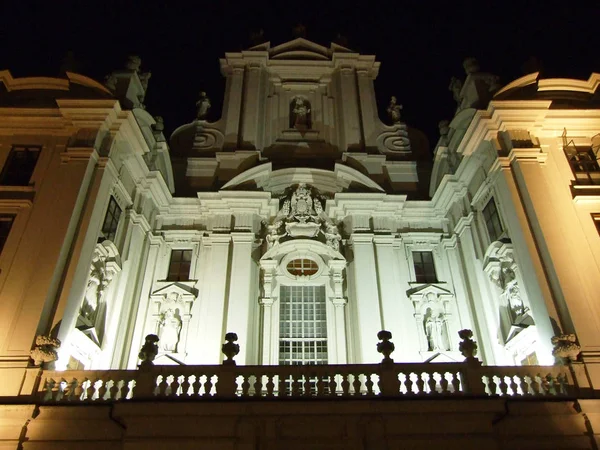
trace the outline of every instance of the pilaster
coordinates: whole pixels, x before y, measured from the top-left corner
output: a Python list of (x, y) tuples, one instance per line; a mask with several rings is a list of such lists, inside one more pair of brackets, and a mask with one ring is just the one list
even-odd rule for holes
[(353, 330), (355, 347), (355, 363), (376, 363), (382, 359), (376, 350), (376, 340), (377, 334), (382, 328), (382, 322), (379, 287), (378, 286), (377, 267), (373, 242), (374, 237), (373, 233), (354, 233), (349, 237), (354, 256), (352, 263), (353, 268), (352, 272), (353, 276), (352, 282), (354, 286), (353, 312), (355, 329)]

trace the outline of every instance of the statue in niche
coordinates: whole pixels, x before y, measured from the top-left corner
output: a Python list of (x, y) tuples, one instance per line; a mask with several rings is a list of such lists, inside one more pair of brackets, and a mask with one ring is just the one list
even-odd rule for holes
[(387, 110), (388, 115), (393, 124), (396, 124), (401, 122), (401, 110), (403, 109), (403, 105), (397, 104), (397, 98), (394, 96), (392, 96), (388, 107)]
[(341, 237), (337, 228), (334, 224), (330, 222), (325, 222), (325, 229), (324, 233), (326, 240), (326, 244), (330, 247), (339, 252), (340, 240), (341, 242)]
[(177, 352), (177, 345), (179, 341), (179, 336), (182, 324), (180, 319), (173, 309), (168, 309), (162, 316), (160, 323), (160, 349), (165, 352)]
[(293, 98), (290, 107), (290, 128), (294, 128), (302, 130), (311, 129), (311, 109), (310, 102), (304, 98), (298, 96)]
[(87, 320), (90, 324), (94, 324), (104, 292), (110, 281), (106, 276), (106, 269), (104, 260), (100, 258), (95, 261), (93, 261), (87, 286), (82, 306), (80, 311), (80, 315)]
[(444, 315), (440, 313), (436, 315), (428, 307), (424, 323), (425, 332), (427, 339), (428, 347), (428, 351), (445, 351), (449, 350), (447, 333)]
[(520, 293), (520, 289), (517, 283), (515, 282), (506, 291), (508, 303), (512, 313), (515, 319), (525, 313), (525, 307), (522, 299)]
[(210, 100), (206, 94), (206, 92), (202, 91), (199, 96), (199, 100), (196, 103), (197, 112), (196, 117), (199, 120), (203, 120), (207, 117), (211, 104)]

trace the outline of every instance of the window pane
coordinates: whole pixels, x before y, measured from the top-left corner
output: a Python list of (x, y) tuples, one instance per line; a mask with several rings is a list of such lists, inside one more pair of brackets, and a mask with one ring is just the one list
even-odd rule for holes
[(417, 282), (426, 283), (432, 283), (437, 282), (437, 278), (433, 261), (433, 257), (432, 252), (413, 252), (413, 260), (414, 264), (415, 276)]
[(491, 242), (498, 240), (503, 233), (504, 232), (495, 203), (493, 197), (487, 204), (482, 211), (484, 218), (489, 237)]
[(27, 186), (29, 183), (38, 159), (40, 151), (40, 147), (20, 147), (14, 146), (11, 150), (7, 158), (0, 176), (0, 184), (8, 186)]
[(119, 220), (121, 214), (121, 210), (117, 202), (114, 197), (111, 197), (109, 203), (102, 227), (102, 238), (107, 240), (114, 241), (116, 236)]
[(192, 250), (172, 250), (167, 280), (170, 281), (188, 281), (190, 273), (191, 266)]
[(14, 216), (10, 215), (0, 215), (0, 254), (7, 240), (14, 220)]

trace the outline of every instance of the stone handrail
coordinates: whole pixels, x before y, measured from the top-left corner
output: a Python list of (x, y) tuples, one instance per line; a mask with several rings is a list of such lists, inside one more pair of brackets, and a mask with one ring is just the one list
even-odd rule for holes
[(42, 371), (33, 395), (36, 401), (42, 403), (102, 402), (124, 401), (131, 399), (175, 399), (238, 398), (269, 399), (346, 397), (351, 398), (386, 398), (460, 396), (558, 397), (575, 395), (576, 388), (568, 366), (482, 366), (478, 363), (399, 363), (386, 362), (379, 364), (264, 366), (154, 366), (141, 370), (77, 371)]

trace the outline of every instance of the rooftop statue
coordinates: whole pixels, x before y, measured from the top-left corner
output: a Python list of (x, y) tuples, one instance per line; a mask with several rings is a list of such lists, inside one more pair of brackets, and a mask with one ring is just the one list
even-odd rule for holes
[(453, 93), (453, 97), (455, 101), (459, 104), (461, 103), (462, 99), (461, 95), (461, 91), (463, 86), (463, 84), (461, 80), (455, 77), (452, 77), (450, 83), (450, 84), (448, 89)]
[(403, 109), (403, 105), (397, 104), (397, 100), (395, 96), (392, 96), (389, 105), (387, 109), (388, 114), (393, 124), (400, 123), (401, 119), (401, 110)]
[(202, 91), (200, 94), (199, 100), (196, 103), (197, 113), (196, 118), (199, 120), (205, 120), (208, 114), (209, 108), (210, 110), (211, 104), (210, 99), (207, 97), (206, 92)]
[(140, 70), (141, 63), (141, 59), (139, 56), (135, 55), (129, 55), (125, 64), (125, 68), (132, 71), (139, 72)]

